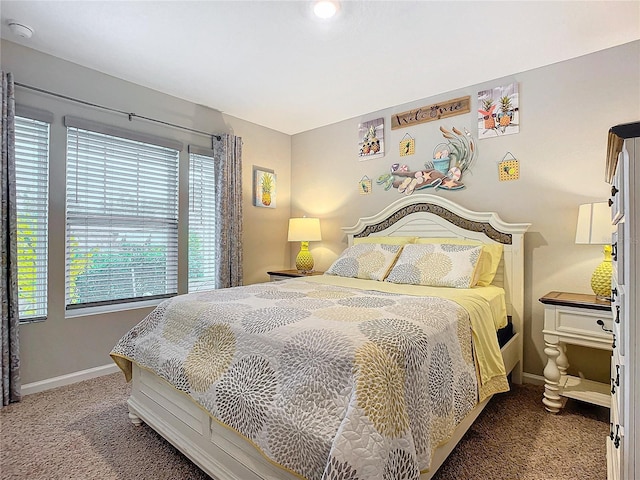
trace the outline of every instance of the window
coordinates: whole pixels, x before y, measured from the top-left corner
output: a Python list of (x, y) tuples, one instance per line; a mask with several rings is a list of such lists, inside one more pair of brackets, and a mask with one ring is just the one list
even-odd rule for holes
[(178, 149), (81, 128), (65, 117), (67, 127), (66, 298), (66, 309), (167, 297), (177, 293), (178, 253)]
[(15, 121), (16, 204), (17, 218), (18, 301), (19, 318), (22, 322), (47, 318), (47, 279), (48, 181), (49, 123), (16, 116)]
[(188, 287), (189, 292), (214, 289), (216, 276), (216, 261), (215, 207), (216, 183), (214, 157), (191, 152), (189, 156), (189, 264)]

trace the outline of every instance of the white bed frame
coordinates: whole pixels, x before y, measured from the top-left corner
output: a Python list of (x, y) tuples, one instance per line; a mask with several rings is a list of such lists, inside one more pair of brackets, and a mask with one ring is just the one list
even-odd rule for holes
[[(376, 215), (360, 219), (353, 227), (344, 228), (351, 246), (354, 237), (369, 236), (397, 236), (452, 237), (478, 240), (484, 243), (503, 243), (504, 255), (494, 282), (506, 290), (507, 309), (513, 323), (514, 335), (501, 350), (507, 371), (511, 373), (512, 382), (521, 383), (522, 376), (524, 251), (523, 246), (524, 234), (531, 224), (503, 222), (496, 213), (471, 211), (441, 197), (425, 194), (414, 194), (397, 200)], [(184, 394), (178, 391), (151, 372), (138, 368), (134, 363), (132, 393), (128, 401), (130, 421), (138, 425), (145, 422), (171, 443), (210, 476), (218, 480), (291, 480), (300, 478), (273, 464), (257, 451), (250, 442), (211, 418), (209, 414)], [(434, 452), (430, 471), (421, 475), (421, 480), (426, 480), (431, 478), (487, 404), (489, 398), (476, 406), (456, 429), (450, 441)]]

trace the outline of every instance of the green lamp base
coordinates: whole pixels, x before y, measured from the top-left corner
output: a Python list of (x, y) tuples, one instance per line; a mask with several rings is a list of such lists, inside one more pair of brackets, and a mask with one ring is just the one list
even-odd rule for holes
[(309, 242), (307, 241), (301, 241), (301, 248), (296, 258), (296, 268), (299, 273), (309, 273), (313, 271), (314, 261), (312, 256), (308, 248)]

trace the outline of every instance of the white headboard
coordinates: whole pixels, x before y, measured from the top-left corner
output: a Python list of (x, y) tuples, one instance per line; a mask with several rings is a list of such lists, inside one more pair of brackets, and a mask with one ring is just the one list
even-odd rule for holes
[(506, 223), (494, 212), (476, 212), (465, 208), (445, 198), (429, 194), (413, 194), (400, 198), (373, 216), (361, 218), (354, 226), (343, 228), (349, 239), (349, 245), (353, 244), (353, 237), (382, 236), (456, 237), (476, 240), (486, 243), (503, 243), (504, 255), (493, 283), (504, 288), (506, 293), (507, 311), (511, 318), (515, 332), (523, 332), (524, 289), (524, 252), (523, 248), (524, 234), (531, 224), (527, 223)]

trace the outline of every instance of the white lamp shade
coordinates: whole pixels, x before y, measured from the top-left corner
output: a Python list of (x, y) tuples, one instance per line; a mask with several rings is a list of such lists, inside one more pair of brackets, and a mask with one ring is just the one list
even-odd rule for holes
[(595, 244), (606, 245), (611, 243), (612, 235), (612, 229), (610, 208), (606, 202), (584, 204), (580, 205), (579, 210), (575, 241), (576, 244)]
[(292, 218), (289, 220), (288, 241), (321, 241), (321, 236), (320, 223), (318, 218), (310, 218), (304, 217), (302, 218)]

